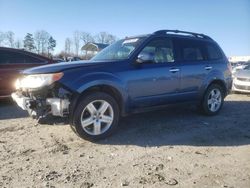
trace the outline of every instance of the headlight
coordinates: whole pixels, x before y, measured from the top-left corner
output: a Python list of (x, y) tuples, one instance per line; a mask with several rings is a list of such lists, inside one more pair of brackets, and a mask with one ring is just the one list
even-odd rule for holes
[(64, 73), (53, 73), (51, 74), (40, 74), (28, 75), (21, 79), (18, 79), (15, 84), (16, 88), (16, 89), (25, 88), (25, 89), (30, 88), (32, 89), (41, 87), (50, 85), (56, 81), (60, 80), (62, 78), (63, 74)]

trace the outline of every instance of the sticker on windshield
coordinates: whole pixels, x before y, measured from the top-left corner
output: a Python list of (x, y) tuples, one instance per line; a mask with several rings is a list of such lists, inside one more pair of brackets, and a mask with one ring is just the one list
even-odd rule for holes
[(130, 39), (124, 40), (123, 44), (132, 43), (134, 43), (138, 41), (138, 38), (133, 38), (135, 39)]

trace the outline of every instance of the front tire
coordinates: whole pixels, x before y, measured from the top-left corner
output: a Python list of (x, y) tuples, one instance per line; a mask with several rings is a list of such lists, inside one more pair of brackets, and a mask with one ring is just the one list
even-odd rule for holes
[(204, 95), (203, 99), (201, 103), (201, 109), (205, 115), (209, 115), (210, 116), (218, 114), (222, 107), (224, 103), (224, 92), (221, 86), (217, 84), (213, 84), (209, 86)]
[(109, 136), (116, 130), (118, 123), (120, 114), (118, 105), (115, 99), (111, 96), (106, 93), (100, 92), (94, 92), (84, 96), (76, 108), (73, 118), (74, 125), (75, 131), (81, 138), (92, 141), (99, 140), (105, 138)]

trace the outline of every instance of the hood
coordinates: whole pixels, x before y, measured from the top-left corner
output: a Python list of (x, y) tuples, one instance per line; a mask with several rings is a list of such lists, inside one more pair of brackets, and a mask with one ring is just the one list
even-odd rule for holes
[(92, 66), (104, 63), (102, 62), (84, 61), (75, 61), (73, 62), (56, 63), (54, 64), (46, 65), (35, 67), (28, 69), (25, 70), (21, 73), (26, 74), (40, 74), (53, 73), (60, 72), (71, 69), (82, 67)]
[(236, 76), (235, 74), (236, 77), (245, 78), (250, 78), (250, 70), (246, 70), (242, 69), (242, 70), (237, 71)]

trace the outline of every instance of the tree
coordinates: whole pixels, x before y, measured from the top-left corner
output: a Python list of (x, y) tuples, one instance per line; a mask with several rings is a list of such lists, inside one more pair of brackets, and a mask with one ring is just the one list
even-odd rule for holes
[(104, 43), (105, 43), (105, 39), (107, 35), (107, 33), (105, 32), (101, 32), (96, 36), (97, 42)]
[(89, 33), (87, 32), (81, 32), (80, 34), (80, 38), (83, 42), (83, 45), (87, 44), (89, 42), (93, 42), (94, 40), (93, 36)]
[(3, 46), (3, 43), (5, 39), (5, 33), (4, 32), (0, 32), (0, 46)]
[(22, 41), (19, 39), (18, 38), (15, 42), (15, 48), (20, 49), (23, 47)]
[(103, 43), (106, 44), (110, 44), (114, 42), (115, 42), (117, 37), (113, 35), (106, 32), (100, 32), (96, 37), (97, 42)]
[(75, 31), (73, 37), (75, 50), (75, 54), (77, 57), (79, 53), (80, 43), (80, 38), (81, 40), (80, 36), (80, 32), (79, 31)]
[(41, 49), (41, 33), (42, 32), (39, 31), (35, 32), (34, 37), (35, 47), (37, 51), (38, 55), (40, 53)]
[(13, 48), (14, 46), (14, 33), (11, 31), (9, 31), (5, 33), (5, 37), (7, 41), (9, 47)]
[(50, 53), (50, 51), (54, 51), (54, 49), (56, 46), (56, 41), (51, 35), (48, 41), (48, 57)]
[(66, 54), (70, 54), (71, 52), (71, 48), (72, 40), (70, 38), (66, 38), (65, 43), (65, 52)]
[(106, 41), (109, 45), (110, 44), (114, 43), (117, 39), (117, 37), (111, 34), (108, 34)]
[(33, 35), (29, 33), (27, 33), (25, 37), (23, 42), (24, 44), (24, 48), (29, 51), (33, 51), (35, 48)]
[(36, 32), (35, 31), (34, 38), (35, 44), (38, 54), (43, 54), (43, 55), (45, 54), (47, 50), (48, 42), (50, 36), (48, 32), (43, 30), (41, 30)]
[[(94, 38), (90, 33), (86, 32), (81, 32), (80, 37), (80, 38), (83, 42), (83, 45), (87, 44), (89, 42), (94, 42)], [(87, 51), (85, 51), (85, 58), (87, 55)]]

